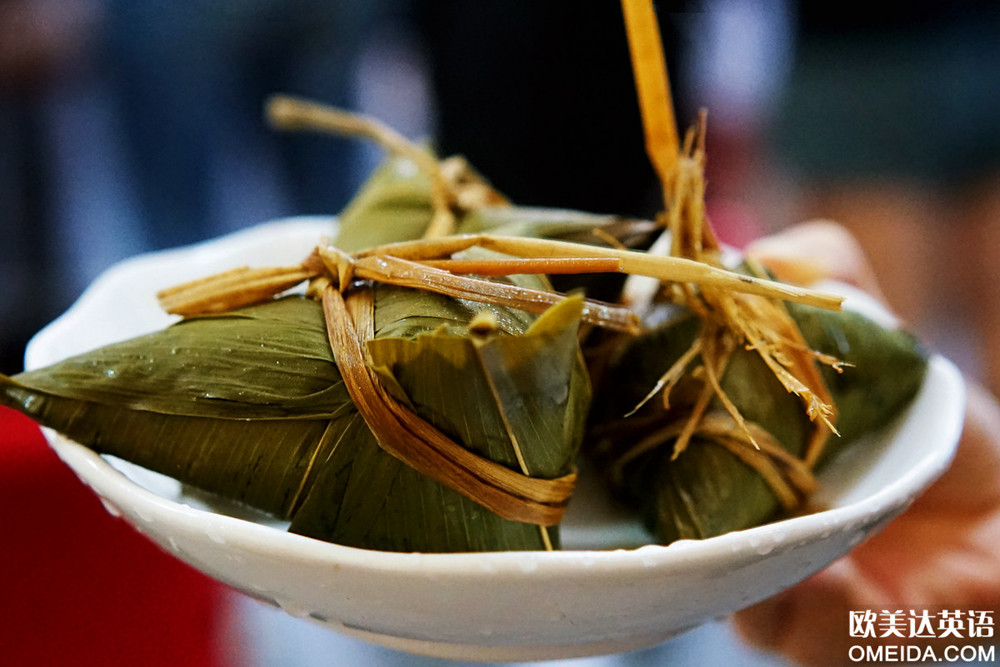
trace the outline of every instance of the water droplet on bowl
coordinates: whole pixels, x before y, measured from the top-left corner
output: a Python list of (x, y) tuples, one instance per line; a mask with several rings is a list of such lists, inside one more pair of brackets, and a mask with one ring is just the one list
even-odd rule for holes
[(519, 562), (519, 566), (522, 572), (527, 573), (532, 573), (538, 570), (538, 562), (534, 559), (524, 559)]
[(224, 545), (226, 541), (221, 529), (215, 523), (208, 523), (205, 528), (206, 536), (213, 542), (217, 544)]
[(121, 510), (109, 500), (102, 497), (101, 502), (104, 508), (112, 517), (119, 518), (122, 516)]
[(296, 618), (308, 618), (313, 612), (295, 601), (285, 600), (280, 600), (276, 600), (279, 607), (287, 614)]

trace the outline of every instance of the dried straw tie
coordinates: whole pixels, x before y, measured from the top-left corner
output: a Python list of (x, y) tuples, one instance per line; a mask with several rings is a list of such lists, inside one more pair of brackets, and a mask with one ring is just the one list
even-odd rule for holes
[[(454, 270), (503, 274), (530, 271), (548, 272), (552, 259), (577, 260), (576, 270), (609, 271), (632, 270), (691, 280), (690, 269), (695, 268), (700, 279), (746, 290), (761, 290), (804, 301), (826, 301), (829, 297), (764, 281), (751, 280), (692, 262), (665, 257), (647, 258), (636, 252), (593, 248), (558, 242), (477, 236), (399, 243), (350, 255), (323, 244), (299, 266), (281, 268), (237, 269), (168, 289), (159, 294), (161, 306), (169, 312), (186, 316), (229, 310), (266, 300), (305, 280), (312, 280), (311, 294), (323, 303), (331, 348), (349, 392), (382, 449), (408, 465), (487, 508), (504, 518), (546, 526), (559, 523), (575, 484), (575, 474), (549, 480), (530, 477), (466, 450), (389, 395), (365, 362), (365, 345), (373, 336), (373, 300), (370, 286), (348, 289), (359, 279), (439, 292), (447, 295), (542, 311), (565, 296), (461, 275), (421, 263), (425, 261)], [(633, 332), (638, 324), (629, 309), (584, 299), (583, 319), (600, 326)], [(487, 260), (485, 267), (465, 261), (439, 260), (462, 248), (498, 245), (497, 250), (513, 250), (542, 257)]]
[[(489, 275), (535, 272), (621, 272), (645, 275), (664, 281), (693, 282), (837, 309), (840, 299), (734, 273), (679, 257), (655, 257), (627, 250), (590, 247), (542, 239), (497, 238), (486, 235), (444, 237), (454, 229), (454, 210), (507, 203), (477, 178), (467, 179), (467, 167), (447, 160), (439, 163), (434, 157), (376, 121), (294, 98), (276, 97), (269, 102), (268, 115), (273, 124), (284, 129), (316, 129), (371, 137), (393, 152), (408, 157), (431, 176), (433, 219), (424, 240), (391, 244), (349, 256), (329, 245), (321, 246), (299, 266), (270, 269), (239, 269), (161, 292), (159, 296), (165, 311), (183, 315), (223, 311), (265, 300), (305, 280), (312, 280), (310, 295), (322, 301), (332, 350), (353, 400), (384, 450), (422, 473), (459, 492), (504, 518), (547, 526), (560, 522), (575, 481), (575, 474), (551, 480), (533, 478), (476, 455), (456, 443), (389, 395), (365, 362), (365, 345), (373, 335), (373, 301), (370, 287), (347, 291), (353, 279), (366, 279), (540, 312), (564, 296), (455, 274), (468, 272)], [(636, 333), (638, 320), (630, 310), (585, 299), (583, 319), (596, 325)], [(517, 256), (509, 259), (478, 261), (446, 259), (456, 252), (476, 245)], [(673, 170), (670, 161), (657, 165), (662, 177)], [(646, 60), (661, 59), (654, 48)], [(659, 139), (676, 145), (675, 135)]]
[(373, 432), (380, 447), (415, 470), (460, 493), (506, 519), (547, 526), (556, 525), (561, 520), (576, 480), (576, 472), (554, 479), (541, 479), (522, 474), (467, 450), (413, 412), (390, 395), (365, 361), (365, 345), (374, 335), (373, 299), (371, 287), (351, 290), (345, 298), (333, 285), (324, 290), (322, 299), (330, 343), (346, 386), (357, 408)]

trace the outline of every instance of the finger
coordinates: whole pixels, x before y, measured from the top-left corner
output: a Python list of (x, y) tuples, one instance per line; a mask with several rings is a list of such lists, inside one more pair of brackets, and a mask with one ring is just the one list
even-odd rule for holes
[(960, 442), (953, 461), (948, 470), (914, 503), (913, 510), (969, 514), (993, 512), (1000, 513), (1000, 486), (997, 482), (997, 472), (1000, 468), (1000, 405), (994, 397), (976, 382), (968, 381), (965, 423)]
[(746, 248), (745, 254), (760, 261), (780, 279), (789, 282), (808, 285), (822, 279), (832, 279), (856, 286), (884, 302), (884, 298), (875, 278), (874, 272), (858, 241), (842, 226), (831, 221), (815, 220), (790, 227), (776, 234), (755, 241)]
[(1000, 597), (1000, 562), (995, 547), (1000, 537), (1000, 490), (994, 479), (1000, 460), (1000, 407), (992, 396), (973, 383), (969, 385), (966, 425), (953, 466), (904, 513), (882, 532), (827, 569), (804, 582), (734, 616), (735, 626), (747, 642), (805, 664), (845, 664), (852, 641), (849, 636), (849, 612), (911, 605), (994, 610)]
[(849, 611), (874, 607), (879, 596), (869, 582), (857, 572), (849, 559), (842, 559), (798, 585), (732, 616), (735, 626), (742, 639), (760, 649), (778, 653), (796, 663), (804, 665), (845, 665), (851, 644), (849, 629)]

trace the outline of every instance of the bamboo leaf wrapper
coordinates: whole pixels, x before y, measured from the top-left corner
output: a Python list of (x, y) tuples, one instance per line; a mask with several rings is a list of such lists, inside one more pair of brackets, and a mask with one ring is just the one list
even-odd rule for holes
[[(781, 509), (778, 498), (763, 477), (715, 439), (695, 435), (688, 447), (674, 459), (670, 438), (626, 464), (617, 490), (636, 507), (658, 542), (703, 538), (757, 525), (775, 517)], [(910, 402), (922, 383), (926, 368), (925, 352), (912, 336), (901, 330), (886, 329), (857, 313), (828, 311), (790, 304), (789, 309), (811, 348), (851, 364), (838, 373), (827, 366), (821, 369), (839, 415), (837, 426), (840, 436), (831, 437), (817, 466), (821, 467), (861, 436), (886, 425)], [(683, 313), (633, 341), (609, 373), (595, 399), (588, 448), (603, 457), (627, 449), (677, 419), (654, 400), (629, 420), (620, 418), (643, 398), (643, 388), (647, 388), (687, 350), (700, 328), (698, 319)], [(798, 400), (784, 389), (754, 351), (737, 348), (722, 379), (722, 387), (747, 421), (764, 428), (789, 454), (801, 458), (813, 426)], [(692, 401), (692, 388), (682, 383), (671, 395), (671, 409), (683, 414)], [(601, 429), (609, 422), (619, 426)]]
[[(467, 498), (417, 473), (382, 450), (351, 402), (331, 353), (321, 306), (309, 299), (292, 297), (219, 315), (191, 318), (154, 334), (115, 345), (42, 369), (3, 379), (2, 401), (102, 453), (111, 454), (290, 520), (292, 531), (353, 546), (392, 550), (449, 551), (540, 549), (546, 544), (540, 527), (500, 518)], [(531, 333), (531, 317), (520, 313), (502, 318), (507, 328), (481, 344), (484, 351), (527, 343), (522, 362), (531, 368), (539, 357), (563, 359), (564, 401), (545, 405), (559, 414), (537, 417), (540, 431), (557, 439), (524, 441), (525, 449), (541, 451), (534, 469), (558, 475), (572, 467), (589, 393), (575, 337), (579, 314), (571, 306), (554, 314), (557, 332)], [(435, 356), (435, 346), (473, 345), (466, 326), (481, 307), (405, 289), (377, 286), (375, 304), (387, 303), (373, 346), (391, 340), (401, 331), (421, 354)], [(442, 380), (408, 398), (417, 407), (424, 399), (434, 406), (422, 413), (448, 416), (437, 425), (471, 449), (509, 461), (511, 444), (484, 427), (491, 421), (489, 412), (457, 413), (467, 406), (456, 398), (506, 406), (508, 401), (532, 404), (532, 395), (472, 396), (472, 386), (482, 385), (478, 367), (453, 365), (435, 370)], [(378, 353), (381, 366), (403, 376), (395, 385), (409, 391), (404, 361), (395, 361), (389, 350)], [(452, 430), (454, 424), (465, 424), (463, 432)]]

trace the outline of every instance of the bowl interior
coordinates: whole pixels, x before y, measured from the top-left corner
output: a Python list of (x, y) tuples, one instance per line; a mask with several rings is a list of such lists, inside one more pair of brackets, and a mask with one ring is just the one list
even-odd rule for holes
[[(960, 432), (964, 403), (962, 378), (952, 364), (934, 356), (924, 388), (904, 415), (843, 454), (821, 476), (822, 490), (818, 500), (827, 510), (705, 540), (679, 542), (667, 547), (650, 545), (648, 533), (624, 510), (616, 505), (586, 468), (562, 528), (565, 551), (552, 553), (402, 554), (366, 551), (320, 542), (285, 532), (283, 523), (181, 486), (177, 481), (110, 457), (104, 458), (51, 432), (46, 433), (59, 455), (104, 499), (106, 506), (170, 552), (204, 572), (248, 594), (335, 629), (397, 648), (435, 656), (504, 660), (570, 657), (626, 650), (655, 644), (677, 633), (760, 600), (816, 572), (888, 522), (948, 465)], [(159, 289), (239, 265), (281, 265), (301, 261), (321, 237), (331, 235), (336, 221), (330, 218), (297, 218), (273, 222), (196, 246), (140, 256), (117, 265), (99, 278), (70, 310), (37, 335), (28, 347), (26, 366), (33, 369), (98, 346), (161, 328), (175, 319), (159, 311), (154, 295)], [(865, 308), (874, 308), (865, 295), (853, 294), (849, 298)]]

